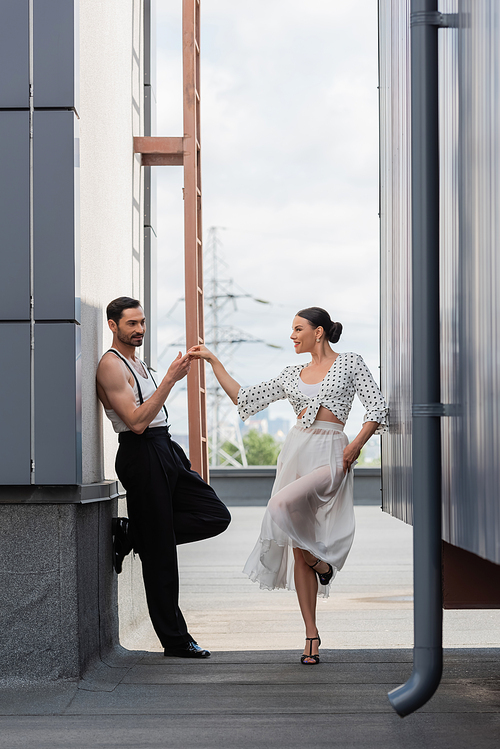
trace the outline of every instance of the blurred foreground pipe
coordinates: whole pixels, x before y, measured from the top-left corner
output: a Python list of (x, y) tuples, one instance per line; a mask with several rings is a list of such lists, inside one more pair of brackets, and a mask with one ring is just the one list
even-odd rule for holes
[(441, 510), (441, 453), (440, 420), (443, 408), (440, 402), (439, 283), (439, 172), (438, 149), (438, 28), (443, 17), (437, 11), (437, 0), (411, 0), (411, 68), (412, 218), (413, 414), (412, 452), (413, 486), (414, 587), (414, 657), (412, 674), (407, 682), (389, 693), (390, 703), (402, 718), (426, 704), (438, 687), (442, 672)]

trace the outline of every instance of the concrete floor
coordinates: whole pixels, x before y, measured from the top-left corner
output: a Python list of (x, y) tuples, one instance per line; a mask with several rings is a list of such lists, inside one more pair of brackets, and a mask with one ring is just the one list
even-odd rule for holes
[[(258, 536), (264, 509), (260, 507), (231, 507), (233, 521), (224, 536), (179, 548), (181, 579), (181, 606), (192, 634), (202, 646), (214, 651), (289, 650), (303, 648), (303, 627), (295, 593), (286, 590), (274, 591), (261, 590), (240, 571)], [(324, 646), (329, 649), (413, 648), (412, 555), (412, 528), (373, 506), (355, 506), (357, 527), (354, 544), (344, 568), (337, 576), (332, 586), (330, 598), (318, 600), (318, 624)], [(500, 610), (444, 611), (444, 646), (450, 648), (500, 647)], [(146, 616), (143, 628), (122, 638), (122, 644), (129, 649), (159, 650), (159, 642)]]
[(182, 606), (193, 635), (214, 653), (209, 661), (195, 662), (164, 658), (148, 623), (123, 643), (129, 650), (120, 649), (95, 666), (81, 682), (6, 689), (0, 692), (0, 749), (82, 749), (130, 747), (136, 749), (206, 749), (232, 747), (317, 747), (401, 749), (496, 749), (500, 743), (500, 611), (447, 611), (444, 616), (445, 670), (439, 691), (423, 709), (401, 721), (387, 701), (387, 692), (407, 679), (412, 668), (411, 529), (373, 507), (356, 507), (358, 529), (355, 544), (346, 565), (334, 583), (330, 600), (319, 602), (319, 626), (323, 641), (321, 664), (310, 668), (299, 664), (303, 633), (294, 593), (262, 591), (241, 574), (241, 568), (257, 536), (263, 509), (258, 507), (233, 508), (234, 523), (222, 537), (180, 549), (182, 576)]

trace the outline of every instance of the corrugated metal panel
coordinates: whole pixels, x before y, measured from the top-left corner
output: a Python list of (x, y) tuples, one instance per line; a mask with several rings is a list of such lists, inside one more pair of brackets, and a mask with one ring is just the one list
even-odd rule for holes
[[(441, 326), (441, 399), (443, 403), (460, 404), (460, 352), (459, 340), (460, 324), (459, 229), (459, 166), (458, 29), (447, 29), (439, 32), (439, 98), (440, 180), (440, 284)], [(443, 536), (450, 540), (450, 529), (456, 522), (454, 518), (456, 508), (453, 498), (458, 496), (461, 481), (460, 474), (464, 467), (460, 437), (462, 430), (462, 416), (455, 416), (442, 419)], [(441, 7), (443, 13), (458, 13), (458, 0), (443, 0)]]
[[(440, 10), (445, 13), (459, 13), (460, 28), (439, 31), (440, 137), (441, 382), (443, 403), (459, 405), (462, 414), (442, 419), (443, 495), (443, 536), (447, 541), (500, 564), (500, 261), (500, 230), (498, 223), (500, 205), (500, 6), (496, 0), (441, 0)], [(409, 115), (408, 62), (409, 45), (408, 0), (380, 0), (381, 242), (382, 312), (382, 385), (391, 406), (392, 433), (383, 437), (383, 468), (384, 510), (411, 523), (411, 350), (410, 305)]]
[(460, 0), (459, 5), (464, 28), (459, 31), (460, 190), (459, 205), (460, 216), (461, 316), (460, 366), (462, 373), (461, 384), (464, 419), (462, 454), (466, 468), (460, 494), (451, 497), (453, 523), (449, 527), (449, 541), (500, 564), (500, 341), (499, 337), (500, 299), (500, 228), (498, 224), (500, 212), (500, 7), (497, 0)]
[(383, 463), (383, 505), (385, 510), (407, 522), (411, 522), (412, 513), (411, 498), (411, 298), (410, 249), (411, 228), (410, 213), (410, 177), (409, 0), (380, 0), (379, 8), (380, 28), (380, 118), (381, 126), (380, 149), (381, 279), (381, 352), (382, 390), (389, 402), (391, 429), (382, 439)]

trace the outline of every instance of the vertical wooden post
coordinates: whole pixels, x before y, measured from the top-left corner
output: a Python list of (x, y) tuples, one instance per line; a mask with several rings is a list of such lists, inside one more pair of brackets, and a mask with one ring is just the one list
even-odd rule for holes
[[(200, 0), (183, 0), (183, 105), (184, 127), (184, 160), (185, 275), (186, 337), (187, 348), (204, 342), (204, 314), (202, 252), (200, 129)], [(205, 370), (204, 362), (200, 360), (193, 363), (187, 382), (188, 404), (189, 449), (192, 466), (204, 479), (208, 481), (208, 457)]]

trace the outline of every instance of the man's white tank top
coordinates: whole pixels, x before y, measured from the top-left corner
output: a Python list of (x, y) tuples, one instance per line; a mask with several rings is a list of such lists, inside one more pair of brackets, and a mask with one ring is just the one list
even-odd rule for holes
[[(133, 388), (137, 406), (141, 406), (141, 400), (137, 384), (138, 382), (142, 396), (142, 402), (144, 402), (152, 396), (156, 390), (156, 386), (145, 363), (140, 360), (147, 377), (142, 377), (136, 369), (131, 372), (135, 375)], [(113, 409), (104, 409), (107, 416), (111, 422), (116, 433), (121, 433), (130, 430)], [(149, 425), (150, 428), (167, 426), (164, 409), (162, 408)], [(124, 357), (114, 349), (110, 350), (116, 352), (121, 360), (125, 361)]]

